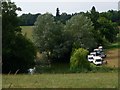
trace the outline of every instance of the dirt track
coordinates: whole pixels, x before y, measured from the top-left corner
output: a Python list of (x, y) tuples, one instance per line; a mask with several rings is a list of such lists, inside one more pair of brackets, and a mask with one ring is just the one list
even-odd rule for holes
[(118, 61), (120, 57), (119, 53), (120, 49), (111, 49), (113, 50), (108, 50), (106, 54), (107, 54), (107, 57), (105, 59), (107, 62), (107, 66), (114, 67), (118, 67)]

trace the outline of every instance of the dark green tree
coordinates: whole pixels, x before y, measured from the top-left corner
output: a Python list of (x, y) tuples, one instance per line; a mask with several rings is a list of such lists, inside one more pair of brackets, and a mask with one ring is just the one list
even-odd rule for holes
[(37, 13), (39, 14), (34, 14), (28, 13), (30, 14), (23, 14), (20, 16), (19, 17), (20, 22), (19, 23), (20, 26), (33, 26), (38, 16), (42, 14)]
[(56, 11), (56, 17), (59, 17), (60, 15), (59, 8), (57, 8)]
[(103, 37), (105, 37), (105, 39), (112, 43), (113, 42), (116, 40), (117, 33), (119, 32), (117, 24), (113, 22), (112, 21), (107, 19), (104, 17), (100, 17), (98, 20), (99, 26), (100, 24), (99, 29), (100, 35)]
[(18, 72), (21, 73), (26, 72), (27, 69), (33, 66), (34, 66), (34, 60), (36, 53), (35, 48), (32, 42), (26, 39), (21, 33), (21, 29), (19, 25), (17, 24), (19, 24), (19, 20), (17, 16), (16, 11), (21, 11), (21, 9), (14, 4), (16, 3), (10, 2), (2, 2), (2, 67), (3, 73), (10, 73), (8, 72), (15, 73), (16, 71), (20, 71)]
[(66, 21), (70, 19), (72, 16), (71, 15), (66, 13), (62, 13), (60, 16), (60, 19), (61, 23), (66, 24)]
[(97, 12), (94, 6), (93, 6), (90, 12), (90, 15), (89, 16), (91, 20), (93, 23), (93, 25), (95, 29), (96, 30), (98, 26), (98, 22), (97, 21), (99, 17), (99, 12)]

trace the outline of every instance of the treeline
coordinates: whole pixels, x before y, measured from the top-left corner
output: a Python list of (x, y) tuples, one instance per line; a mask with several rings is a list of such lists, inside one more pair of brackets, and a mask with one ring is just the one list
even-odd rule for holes
[(20, 26), (33, 26), (38, 16), (41, 15), (40, 13), (36, 14), (32, 14), (28, 13), (30, 14), (22, 14), (19, 18), (20, 22), (19, 23)]
[[(19, 17), (20, 22), (19, 23), (20, 26), (33, 26), (38, 16), (42, 14), (39, 13), (35, 14), (27, 13), (29, 14), (23, 14), (20, 16)], [(120, 15), (120, 11), (114, 10), (109, 10), (106, 12), (102, 12), (100, 13), (98, 12), (99, 15), (95, 17), (97, 18), (99, 16), (107, 18), (107, 19), (113, 21), (111, 22), (116, 22), (120, 27), (120, 17), (119, 19)], [(60, 8), (57, 8), (56, 13), (55, 19), (56, 18), (57, 20), (56, 16), (57, 16), (59, 16), (59, 20), (64, 24), (65, 24), (67, 20), (68, 20), (73, 16), (77, 14), (80, 14), (78, 13), (69, 14), (65, 13), (60, 14), (59, 9)], [(85, 13), (83, 14), (88, 15), (89, 12), (87, 10), (86, 14), (85, 12), (79, 12), (81, 13)]]

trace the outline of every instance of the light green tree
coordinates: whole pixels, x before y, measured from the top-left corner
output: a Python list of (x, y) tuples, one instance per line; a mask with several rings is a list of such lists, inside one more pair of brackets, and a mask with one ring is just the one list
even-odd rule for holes
[(90, 63), (88, 62), (86, 56), (87, 58), (88, 51), (86, 49), (80, 48), (78, 49), (76, 49), (73, 53), (70, 59), (70, 70), (75, 71), (85, 71), (83, 70), (87, 71), (85, 70), (90, 70)]

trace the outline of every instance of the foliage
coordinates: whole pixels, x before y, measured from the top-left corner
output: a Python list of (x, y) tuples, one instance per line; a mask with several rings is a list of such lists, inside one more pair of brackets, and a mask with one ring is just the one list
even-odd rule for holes
[(92, 64), (90, 65), (91, 67), (91, 72), (95, 72), (93, 73), (98, 72), (103, 72), (101, 73), (106, 72), (118, 72), (118, 68), (109, 67), (102, 65), (104, 66), (97, 66)]
[(90, 70), (90, 64), (87, 60), (86, 58), (88, 53), (88, 51), (82, 48), (78, 48), (80, 49), (76, 49), (73, 53), (70, 59), (70, 70), (75, 71), (81, 71)]
[(91, 50), (94, 46), (95, 48), (96, 44), (93, 36), (92, 30), (95, 28), (92, 26), (92, 24), (91, 20), (87, 18), (87, 17), (82, 14), (78, 15), (74, 15), (71, 19), (66, 22), (65, 31), (65, 32), (68, 36), (70, 39), (69, 39), (72, 43), (72, 48), (81, 48), (79, 47), (85, 48)]
[(63, 44), (64, 44), (63, 27), (63, 25), (59, 22), (55, 22), (54, 18), (51, 14), (47, 13), (45, 14), (44, 14), (38, 17), (37, 21), (35, 23), (34, 29), (33, 33), (34, 41), (37, 47), (39, 48), (40, 52), (46, 52), (48, 57), (48, 59), (52, 59), (52, 60), (56, 59), (56, 60), (58, 59), (59, 60), (63, 55), (65, 51), (65, 49), (63, 48), (65, 48)]
[(109, 10), (108, 12), (104, 12), (100, 13), (96, 11), (95, 7), (93, 6), (91, 10), (89, 11), (91, 12), (86, 12), (85, 15), (89, 17), (93, 23), (94, 28), (95, 28), (92, 32), (97, 34), (94, 34), (95, 41), (97, 42), (97, 45), (102, 45), (100, 44), (105, 45), (107, 45), (110, 41), (110, 43), (116, 40), (116, 36), (118, 32), (117, 24), (113, 22), (118, 22), (117, 20), (118, 16), (117, 18), (118, 14), (118, 12), (112, 10), (112, 11)]
[(55, 20), (56, 22), (59, 21), (63, 24), (65, 25), (67, 20), (69, 20), (72, 16), (72, 15), (65, 13), (63, 13), (60, 15), (55, 16)]
[(119, 28), (119, 33), (117, 35), (117, 41), (120, 42), (120, 30)]
[(97, 21), (99, 17), (99, 12), (97, 12), (94, 6), (93, 6), (89, 14), (89, 16), (92, 22), (93, 22), (93, 25), (96, 31), (98, 24), (98, 22)]
[(30, 42), (32, 41), (27, 40), (21, 33), (21, 29), (18, 24), (19, 22), (18, 18), (17, 17), (16, 11), (21, 9), (17, 7), (14, 3), (10, 2), (2, 2), (2, 21), (3, 29), (2, 36), (3, 34), (2, 39), (3, 37), (2, 42), (2, 54), (3, 62), (2, 60), (3, 65), (2, 70), (3, 68), (3, 73), (10, 73), (8, 72), (15, 73), (18, 69), (20, 73), (23, 72), (27, 71), (26, 70), (34, 65), (34, 60), (36, 52), (33, 43)]
[(104, 17), (99, 17), (98, 22), (99, 24), (99, 28), (98, 28), (101, 36), (104, 37), (106, 37), (104, 38), (110, 42), (112, 42), (116, 40), (117, 32), (118, 34), (118, 29), (116, 23), (114, 23), (110, 20), (109, 20)]
[(111, 22), (116, 22), (119, 26), (120, 24), (120, 17), (119, 19), (120, 15), (120, 9), (119, 11), (113, 10), (108, 10), (110, 11), (100, 13), (100, 16), (103, 17), (108, 18), (106, 19), (113, 21)]
[(60, 15), (59, 8), (57, 8), (56, 11), (56, 17), (59, 17)]
[(35, 22), (38, 16), (42, 14), (38, 13), (39, 14), (33, 14), (29, 13), (27, 14), (22, 14), (22, 15), (18, 17), (20, 21), (19, 24), (21, 26), (30, 26), (34, 25)]
[(66, 21), (70, 19), (72, 16), (71, 15), (66, 13), (62, 13), (60, 16), (60, 21), (64, 24), (66, 24)]

